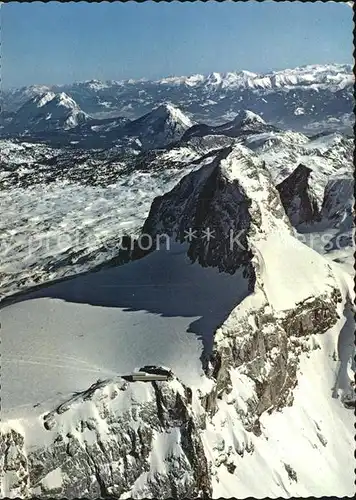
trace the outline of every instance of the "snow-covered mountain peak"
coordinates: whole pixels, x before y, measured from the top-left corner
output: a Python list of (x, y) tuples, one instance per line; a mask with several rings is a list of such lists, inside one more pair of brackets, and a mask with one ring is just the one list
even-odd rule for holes
[[(186, 175), (174, 189), (163, 196), (155, 199), (144, 227), (143, 232), (155, 237), (163, 232), (171, 235), (180, 241), (184, 240), (187, 231), (193, 229), (197, 236), (190, 245), (188, 255), (193, 261), (197, 260), (203, 266), (218, 267), (220, 271), (233, 273), (242, 266), (249, 266), (250, 260), (249, 247), (247, 240), (251, 232), (262, 235), (272, 231), (283, 232), (289, 234), (293, 232), (280, 201), (277, 191), (272, 184), (270, 176), (262, 161), (244, 146), (236, 144), (220, 151), (210, 163)], [(237, 235), (241, 230), (243, 233), (240, 242), (242, 246), (229, 245), (231, 234)], [(204, 233), (207, 227), (214, 231), (214, 238), (209, 240)]]
[(44, 85), (39, 84), (35, 85), (31, 85), (27, 87), (22, 87), (22, 89), (27, 91), (28, 93), (39, 94), (45, 93), (50, 91), (51, 89), (51, 87), (47, 85)]
[(9, 125), (9, 130), (19, 133), (40, 132), (54, 130), (65, 130), (73, 128), (89, 119), (89, 115), (82, 111), (74, 99), (64, 92), (57, 93), (50, 91), (35, 96), (28, 100), (18, 111)]
[(241, 126), (255, 124), (261, 124), (266, 125), (265, 121), (262, 117), (255, 113), (249, 110), (244, 110), (238, 115), (237, 115), (234, 121), (239, 121)]
[[(89, 79), (91, 80), (78, 81), (73, 83), (72, 85), (76, 90), (80, 89), (84, 89), (96, 92), (97, 91), (105, 90), (111, 86), (115, 86), (120, 83), (114, 80), (106, 81), (99, 80), (95, 79)], [(59, 86), (56, 87), (59, 88)]]
[(63, 106), (69, 109), (75, 110), (79, 110), (80, 109), (77, 103), (69, 96), (64, 92), (59, 92), (61, 93), (56, 94), (53, 100), (54, 101), (56, 105)]
[(176, 106), (170, 103), (163, 103), (158, 107), (151, 112), (151, 117), (156, 118), (160, 118), (169, 119), (177, 122), (184, 126), (184, 127), (189, 128), (194, 125), (190, 118), (186, 115)]
[(10, 95), (14, 95), (14, 94), (18, 93), (22, 94), (25, 101), (27, 101), (32, 98), (40, 98), (49, 93), (53, 93), (52, 89), (50, 86), (38, 84), (39, 85), (33, 85), (22, 87), (19, 89), (13, 89), (9, 91)]
[(179, 108), (169, 103), (163, 103), (159, 106), (140, 118), (129, 123), (124, 129), (124, 133), (132, 137), (136, 136), (144, 149), (150, 149), (159, 148), (176, 141), (180, 140), (184, 133), (194, 124), (189, 117), (184, 114)]
[(46, 91), (46, 92), (36, 95), (25, 104), (26, 108), (30, 108), (32, 104), (37, 108), (42, 108), (46, 106), (46, 108), (59, 106), (63, 106), (69, 109), (78, 110), (80, 109), (77, 103), (67, 94), (63, 92), (56, 93), (52, 91)]
[[(94, 79), (92, 79), (86, 82), (86, 83), (89, 88), (93, 90), (100, 90), (105, 89), (109, 87), (109, 83), (108, 82), (104, 82), (100, 80)], [(113, 81), (110, 83), (114, 83)]]
[(349, 130), (353, 127), (352, 102), (352, 86), (354, 78), (350, 64), (327, 64), (325, 65), (311, 65), (262, 73), (240, 70), (183, 76), (170, 76), (156, 80), (146, 80), (100, 81), (95, 79), (62, 85), (24, 87), (3, 92), (3, 110), (11, 114), (17, 111), (31, 97), (40, 93), (51, 91), (56, 93), (64, 91), (77, 102), (84, 111), (97, 118), (119, 116), (135, 120), (163, 102), (171, 101), (193, 117), (194, 121), (216, 126), (228, 121), (244, 106), (263, 116), (265, 120), (283, 128), (292, 128), (299, 131), (313, 132), (338, 130)]
[[(345, 64), (332, 63), (328, 64), (314, 64), (279, 70), (273, 70), (263, 73), (258, 73), (247, 70), (240, 70), (224, 72), (212, 72), (208, 74), (176, 75), (167, 76), (150, 82), (162, 85), (183, 85), (191, 87), (205, 85), (213, 87), (220, 86), (223, 88), (234, 87), (255, 88), (280, 87), (286, 85), (297, 85), (314, 81), (314, 83), (322, 83), (328, 80), (330, 82), (342, 80), (348, 75), (352, 78), (352, 64)], [(144, 78), (140, 79), (116, 80), (101, 81), (101, 80), (93, 79), (75, 82), (71, 85), (78, 87), (87, 87), (93, 90), (100, 90), (108, 88), (111, 85), (133, 84), (151, 81)], [(34, 85), (26, 88), (36, 90), (36, 92), (51, 89), (47, 86)]]
[(209, 86), (217, 86), (221, 84), (223, 80), (223, 76), (222, 74), (217, 72), (213, 72), (206, 77), (206, 84)]
[(249, 201), (250, 207), (250, 213), (260, 214), (255, 219), (253, 232), (265, 234), (275, 230), (289, 234), (294, 234), (286, 217), (277, 193), (272, 183), (271, 177), (263, 162), (246, 147), (240, 144), (235, 144), (231, 149), (231, 153), (221, 160), (220, 168), (223, 177), (230, 183), (238, 183), (243, 190), (244, 194)]
[(237, 114), (233, 120), (221, 125), (214, 127), (203, 124), (196, 125), (187, 131), (184, 135), (183, 140), (188, 140), (193, 137), (201, 137), (209, 135), (223, 135), (234, 138), (242, 138), (251, 135), (272, 134), (279, 130), (274, 126), (265, 122), (261, 116), (249, 110), (242, 110)]
[(42, 94), (37, 95), (33, 98), (33, 102), (37, 105), (35, 106), (40, 107), (38, 108), (45, 106), (46, 104), (54, 99), (56, 95), (54, 92), (50, 91), (49, 91)]
[(353, 78), (351, 65), (345, 64), (331, 64), (317, 65), (308, 65), (291, 69), (287, 69), (258, 74), (250, 71), (244, 70), (223, 73), (217, 72), (213, 72), (207, 75), (177, 76), (159, 80), (160, 84), (171, 85), (203, 86), (214, 89), (220, 88), (227, 89), (231, 88), (238, 89), (268, 89), (286, 87), (295, 87), (299, 86), (303, 87), (312, 85), (321, 86), (329, 85), (344, 86), (352, 83)]
[(244, 70), (242, 70), (241, 73), (243, 75), (246, 77), (255, 78), (253, 77), (259, 76), (255, 73), (250, 71)]
[(155, 81), (156, 84), (162, 85), (172, 85), (177, 86), (184, 85), (188, 87), (194, 87), (200, 84), (206, 80), (206, 76), (201, 74), (196, 74), (188, 76), (171, 76)]

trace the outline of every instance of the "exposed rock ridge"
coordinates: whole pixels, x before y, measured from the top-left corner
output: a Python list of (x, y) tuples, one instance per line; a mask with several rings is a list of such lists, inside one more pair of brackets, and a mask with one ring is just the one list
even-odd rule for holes
[(293, 389), (297, 383), (296, 372), (298, 364), (298, 355), (304, 350), (310, 349), (313, 336), (325, 332), (336, 323), (338, 316), (336, 308), (341, 296), (337, 289), (330, 296), (314, 297), (303, 303), (299, 304), (296, 308), (278, 316), (266, 301), (258, 310), (253, 307), (253, 303), (258, 293), (245, 299), (251, 306), (243, 303), (234, 310), (226, 321), (217, 331), (215, 335), (213, 352), (206, 370), (216, 381), (213, 397), (209, 397), (208, 409), (212, 414), (218, 410), (217, 400), (226, 397), (233, 389), (232, 372), (246, 379), (250, 379), (255, 385), (255, 393), (249, 404), (249, 411), (242, 418), (247, 430), (259, 430), (259, 417), (266, 410), (271, 411), (280, 409), (284, 406), (293, 402)]

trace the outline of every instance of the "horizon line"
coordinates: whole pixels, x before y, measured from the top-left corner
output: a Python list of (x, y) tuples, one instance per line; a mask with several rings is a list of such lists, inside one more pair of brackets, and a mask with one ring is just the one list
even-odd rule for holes
[(353, 63), (327, 62), (329, 63), (311, 63), (277, 69), (271, 69), (265, 72), (257, 72), (245, 69), (229, 71), (214, 71), (207, 73), (194, 73), (182, 75), (174, 74), (163, 76), (159, 78), (149, 78), (145, 77), (137, 78), (113, 79), (102, 79), (94, 78), (79, 80), (63, 83), (35, 83), (18, 86), (2, 86), (2, 91), (15, 90), (19, 90), (26, 88), (39, 86), (52, 87), (59, 87), (77, 84), (93, 82), (108, 83), (118, 83), (123, 84), (128, 83), (133, 84), (143, 82), (141, 83), (147, 82), (158, 83), (163, 80), (185, 78), (191, 78), (195, 76), (200, 76), (206, 78), (215, 74), (223, 75), (244, 73), (245, 72), (253, 74), (257, 76), (267, 76), (272, 74), (289, 70), (293, 70), (316, 66), (350, 66), (351, 73), (352, 71)]

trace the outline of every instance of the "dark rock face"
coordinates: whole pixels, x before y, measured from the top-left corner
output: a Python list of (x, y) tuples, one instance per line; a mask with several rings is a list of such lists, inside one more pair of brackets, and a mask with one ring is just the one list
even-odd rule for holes
[(337, 321), (338, 317), (336, 310), (336, 306), (339, 301), (341, 301), (341, 296), (339, 291), (335, 289), (331, 299), (316, 297), (310, 298), (301, 303), (294, 309), (290, 312), (282, 322), (283, 327), (289, 336), (293, 335), (299, 337), (309, 335), (315, 333), (323, 333), (331, 327)]
[[(143, 228), (143, 234), (150, 234), (154, 239), (160, 234), (167, 234), (182, 243), (187, 242), (189, 246), (187, 253), (193, 262), (197, 261), (202, 266), (216, 267), (221, 271), (233, 273), (243, 265), (247, 274), (253, 282), (253, 273), (250, 263), (251, 255), (248, 245), (247, 236), (251, 221), (249, 209), (251, 203), (239, 181), (230, 182), (221, 171), (221, 163), (231, 152), (232, 148), (224, 148), (210, 164), (185, 176), (173, 190), (163, 196), (155, 198), (148, 217)], [(241, 233), (238, 244), (233, 244), (233, 237)]]
[(330, 180), (327, 184), (325, 188), (323, 202), (321, 210), (321, 217), (328, 220), (333, 223), (333, 225), (338, 226), (343, 223), (344, 223), (347, 218), (350, 229), (352, 226), (352, 214), (354, 203), (354, 177), (345, 175), (344, 176)]
[[(212, 375), (216, 379), (217, 389), (217, 397), (220, 398), (233, 387), (230, 376), (230, 370), (234, 368), (242, 368), (242, 373), (256, 384), (256, 396), (249, 403), (249, 413), (241, 416), (246, 429), (255, 432), (258, 428), (258, 421), (261, 414), (266, 410), (270, 410), (281, 407), (291, 401), (292, 391), (296, 383), (296, 373), (297, 361), (292, 351), (290, 351), (287, 333), (266, 308), (258, 311), (251, 316), (242, 317), (232, 330), (224, 330), (223, 337), (225, 341), (221, 348), (217, 339), (211, 361), (213, 371)], [(260, 326), (252, 328), (253, 321)]]
[(301, 164), (295, 170), (292, 174), (279, 184), (276, 187), (279, 192), (282, 204), (293, 226), (297, 226), (303, 223), (312, 223), (320, 220), (320, 214), (317, 203), (316, 197), (309, 186), (309, 178), (312, 170)]

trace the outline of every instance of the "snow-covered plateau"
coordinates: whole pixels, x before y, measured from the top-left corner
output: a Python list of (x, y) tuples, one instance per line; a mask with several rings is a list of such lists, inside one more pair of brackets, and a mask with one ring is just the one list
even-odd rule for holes
[[(12, 498), (221, 498), (353, 497), (355, 493), (353, 454), (354, 447), (355, 371), (354, 225), (353, 138), (338, 129), (312, 135), (285, 129), (250, 110), (239, 110), (228, 122), (203, 123), (169, 102), (156, 106), (134, 119), (94, 119), (67, 89), (40, 88), (37, 97), (24, 89), (31, 106), (20, 102), (19, 92), (12, 95), (27, 123), (42, 127), (50, 106), (60, 107), (50, 135), (12, 133), (0, 140), (0, 286), (1, 364), (0, 495)], [(170, 78), (154, 83), (161, 88), (210, 89), (239, 89), (287, 92), (291, 90), (341, 92), (347, 89), (350, 67), (333, 65), (299, 68), (262, 76), (251, 73)], [(95, 80), (72, 85), (73, 92), (106, 93), (105, 102), (110, 103), (108, 89), (144, 86), (147, 82), (101, 82)], [(131, 376), (139, 370), (149, 372), (155, 380), (139, 381)]]

